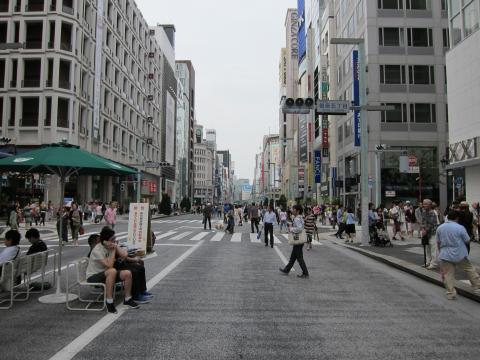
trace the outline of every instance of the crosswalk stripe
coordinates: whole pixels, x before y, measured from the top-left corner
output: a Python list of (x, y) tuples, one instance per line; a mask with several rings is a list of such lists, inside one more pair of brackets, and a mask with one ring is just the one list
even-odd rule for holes
[(230, 241), (233, 242), (241, 242), (241, 237), (242, 233), (234, 233), (232, 236)]
[(259, 239), (257, 239), (257, 234), (255, 233), (251, 233), (249, 234), (250, 236), (250, 241), (253, 243), (261, 243), (261, 240)]
[(207, 232), (203, 232), (199, 233), (189, 240), (194, 241), (195, 241), (203, 239), (203, 238), (210, 233)]
[(177, 235), (170, 239), (171, 240), (180, 240), (190, 235), (191, 233), (192, 235), (192, 231), (186, 231), (188, 232), (184, 232)]
[(160, 235), (160, 233), (157, 237), (156, 235), (156, 240), (157, 240), (168, 237), (176, 233), (175, 231), (169, 231), (167, 232)]
[(274, 243), (277, 244), (281, 244), (282, 243), (279, 238), (275, 235), (274, 236)]
[(217, 242), (215, 241), (221, 241), (225, 234), (224, 232), (220, 232), (216, 233), (210, 240), (211, 241)]

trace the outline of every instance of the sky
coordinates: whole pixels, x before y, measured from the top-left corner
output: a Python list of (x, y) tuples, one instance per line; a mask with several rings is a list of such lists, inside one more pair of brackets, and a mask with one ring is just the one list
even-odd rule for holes
[(222, 150), (229, 149), (236, 168), (235, 172), (238, 177), (253, 179), (256, 153), (260, 152), (264, 135), (278, 133), (279, 85), (278, 67), (281, 47), (285, 47), (285, 29), (284, 25), (287, 8), (296, 8), (298, 0), (136, 0), (137, 5), (149, 25), (162, 24), (174, 24), (176, 28), (176, 60), (192, 60), (196, 74), (196, 121), (206, 128), (217, 129), (217, 149)]

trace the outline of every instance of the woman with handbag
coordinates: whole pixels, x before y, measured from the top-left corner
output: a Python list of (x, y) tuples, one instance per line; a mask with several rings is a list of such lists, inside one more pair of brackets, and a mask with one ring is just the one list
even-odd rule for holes
[(289, 262), (284, 269), (281, 268), (279, 269), (283, 274), (288, 275), (296, 260), (299, 264), (302, 270), (302, 274), (298, 274), (297, 277), (302, 278), (308, 278), (309, 274), (305, 263), (303, 257), (303, 248), (304, 244), (307, 240), (306, 233), (304, 229), (304, 221), (301, 215), (303, 210), (300, 205), (294, 205), (292, 208), (292, 214), (294, 217), (292, 226), (289, 230), (288, 241), (289, 244), (293, 245), (292, 251)]

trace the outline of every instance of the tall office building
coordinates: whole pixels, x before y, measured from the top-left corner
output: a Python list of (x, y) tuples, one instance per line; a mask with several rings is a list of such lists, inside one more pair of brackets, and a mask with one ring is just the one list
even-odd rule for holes
[(204, 130), (203, 126), (196, 124), (195, 129), (194, 156), (194, 204), (198, 205), (205, 204), (208, 202), (212, 203), (214, 198), (214, 175), (215, 153), (208, 145), (204, 137)]
[[(364, 38), (367, 57), (358, 61), (366, 61), (366, 71), (367, 103), (375, 105), (391, 105), (395, 110), (368, 113), (369, 137), (369, 174), (361, 174), (372, 178), (372, 201), (378, 203), (387, 202), (395, 198), (414, 201), (427, 197), (446, 205), (446, 182), (441, 176), (441, 159), (445, 156), (447, 144), (447, 109), (445, 79), (445, 53), (448, 47), (448, 25), (446, 1), (413, 0), (409, 1), (393, 0), (368, 1), (364, 0), (340, 1), (329, 0), (320, 6), (321, 32), (320, 44), (323, 61), (314, 71), (320, 73), (326, 71), (325, 77), (331, 85), (327, 96), (332, 99), (353, 101), (353, 45), (331, 45), (329, 39), (334, 37), (347, 38)], [(347, 205), (355, 208), (359, 201), (360, 160), (358, 142), (358, 117), (351, 113), (345, 116), (329, 116), (331, 159), (336, 159), (336, 164), (330, 161), (330, 167), (337, 170), (334, 193)], [(375, 145), (386, 144), (391, 152), (380, 154), (381, 177), (377, 179), (375, 175)], [(403, 153), (410, 156), (410, 168), (408, 174), (399, 173), (399, 158)], [(373, 189), (381, 182), (381, 198), (375, 199)], [(314, 88), (322, 87), (322, 79), (313, 83)], [(334, 174), (330, 171), (330, 180)]]
[(447, 53), (446, 60), (448, 78), (449, 142), (449, 156), (444, 163), (449, 163), (448, 170), (450, 174), (447, 181), (451, 186), (449, 190), (449, 199), (466, 200), (471, 203), (480, 199), (480, 190), (478, 186), (480, 179), (480, 123), (479, 119), (480, 109), (480, 77), (478, 67), (480, 63), (480, 0), (471, 1), (451, 1), (449, 12), (451, 42), (451, 50)]
[[(174, 179), (173, 170), (145, 169), (142, 165), (146, 161), (174, 161), (175, 108), (176, 82), (171, 68), (174, 57), (174, 29), (170, 26), (149, 27), (135, 3), (129, 0), (112, 1), (66, 0), (9, 0), (0, 2), (0, 127), (2, 136), (15, 139), (16, 151), (21, 152), (64, 139), (89, 151), (121, 163), (140, 167), (142, 171), (141, 197), (155, 201), (159, 199), (160, 189), (167, 190)], [(81, 201), (96, 199), (126, 202), (136, 199), (133, 184), (128, 184), (122, 193), (118, 178), (92, 176), (76, 179), (71, 177), (65, 194)], [(49, 199), (56, 201), (56, 182), (52, 180)], [(21, 184), (17, 181), (13, 192), (22, 197)]]
[(188, 185), (188, 195), (192, 202), (193, 201), (194, 189), (194, 172), (190, 169), (194, 169), (194, 149), (195, 135), (194, 131), (195, 121), (195, 103), (196, 99), (195, 88), (195, 71), (192, 62), (189, 60), (179, 60), (176, 62), (177, 74), (177, 78), (181, 81), (185, 91), (185, 95), (188, 100), (188, 115), (189, 113), (187, 137), (188, 145), (188, 159), (187, 163)]

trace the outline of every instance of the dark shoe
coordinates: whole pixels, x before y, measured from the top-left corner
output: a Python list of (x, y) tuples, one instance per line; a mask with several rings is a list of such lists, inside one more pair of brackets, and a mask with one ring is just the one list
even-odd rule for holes
[(271, 248), (275, 247), (273, 246), (275, 245), (271, 245)]
[(117, 311), (115, 305), (113, 303), (109, 304), (111, 303), (106, 303), (106, 307), (108, 312), (111, 313), (117, 313)]
[(288, 272), (281, 268), (279, 268), (279, 270), (282, 274), (287, 275), (288, 275)]
[(131, 308), (135, 309), (139, 308), (139, 306), (133, 299), (132, 297), (130, 300), (126, 301), (124, 300), (123, 304)]
[(268, 247), (268, 244), (265, 244), (265, 247)]
[(307, 274), (300, 274), (302, 275), (298, 274), (297, 277), (300, 278), (305, 278), (303, 279), (309, 278), (309, 275)]
[(141, 304), (145, 304), (149, 303), (151, 298), (143, 295), (139, 295), (133, 298), (133, 299), (136, 303)]

